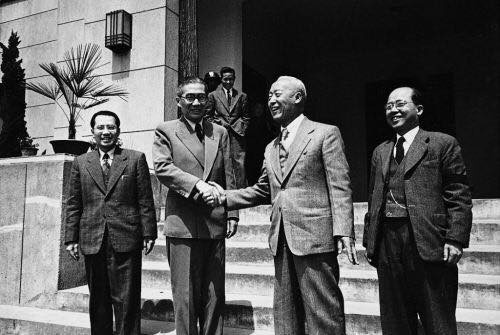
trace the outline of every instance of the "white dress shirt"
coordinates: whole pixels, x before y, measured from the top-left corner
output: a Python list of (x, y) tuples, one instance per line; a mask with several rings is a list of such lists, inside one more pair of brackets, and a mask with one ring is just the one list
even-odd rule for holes
[[(289, 148), (293, 142), (293, 141), (296, 136), (299, 127), (304, 118), (304, 114), (301, 114), (293, 120), (286, 128), (288, 130), (288, 134), (287, 138), (283, 141), (282, 142), (283, 146), (287, 152)], [(284, 127), (281, 127), (281, 131), (283, 131)]]
[[(404, 154), (405, 156), (408, 151), (408, 150), (420, 128), (417, 126), (406, 133), (402, 136), (398, 134), (397, 133), (396, 144), (400, 137), (404, 137), (405, 141), (403, 143)], [(395, 144), (393, 151), (393, 156), (396, 157), (396, 146)]]
[[(109, 156), (108, 161), (108, 162), (111, 167), (113, 159), (114, 155), (115, 147), (112, 148), (112, 149), (107, 152), (108, 156)], [(102, 166), (104, 165), (104, 161), (103, 157), (106, 152), (103, 152), (100, 148), (99, 150), (101, 167)]]

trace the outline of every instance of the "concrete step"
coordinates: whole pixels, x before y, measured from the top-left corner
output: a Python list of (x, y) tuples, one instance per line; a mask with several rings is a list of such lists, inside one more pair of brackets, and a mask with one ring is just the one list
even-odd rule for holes
[[(226, 263), (226, 292), (233, 294), (245, 293), (272, 296), (274, 281), (274, 265), (254, 265), (231, 263)], [(467, 274), (459, 274), (458, 307), (484, 309), (500, 310), (500, 276)], [(377, 272), (373, 270), (359, 270), (341, 269), (340, 276), (340, 286), (346, 300), (364, 302), (379, 302)], [(143, 287), (163, 289), (170, 289), (170, 270), (167, 262), (143, 262)]]
[[(500, 220), (495, 220), (491, 219), (483, 220), (477, 219), (479, 220), (474, 220), (471, 231), (470, 242), (471, 245), (479, 244), (486, 245), (500, 244)], [(235, 241), (246, 241), (267, 242), (270, 225), (270, 221), (263, 223), (251, 223), (241, 220), (238, 229), (237, 234), (231, 239)], [(361, 243), (363, 236), (363, 231), (364, 227), (363, 223), (355, 223), (355, 232), (356, 240)], [(158, 222), (158, 233), (159, 239), (166, 239), (163, 235), (163, 228), (164, 222)]]
[[(89, 315), (85, 312), (72, 312), (68, 311), (44, 309), (32, 307), (4, 305), (0, 305), (0, 334), (47, 335), (90, 335), (90, 328)], [(141, 324), (141, 333), (144, 335), (150, 334), (161, 335), (175, 335), (175, 324), (171, 322), (142, 319)], [(245, 329), (237, 328), (225, 328), (224, 333), (230, 335), (271, 335), (275, 333), (271, 331)]]
[[(239, 328), (272, 331), (273, 327), (272, 297), (246, 294), (226, 294), (225, 326)], [(348, 334), (381, 334), (379, 320), (379, 306), (375, 303), (345, 301), (345, 308)], [(485, 335), (500, 334), (500, 312), (491, 310), (463, 309), (457, 309), (457, 320), (460, 334), (474, 335), (478, 334)], [(154, 289), (142, 289), (142, 319), (147, 320), (166, 321), (171, 323), (173, 316), (171, 294), (168, 290)], [(86, 312), (88, 304), (88, 291), (86, 286), (60, 291), (51, 297), (41, 297), (36, 301), (31, 304), (59, 310), (65, 309), (75, 312)]]
[[(464, 254), (459, 263), (460, 272), (465, 273), (500, 275), (500, 245), (473, 245), (469, 248), (464, 250)], [(273, 260), (272, 255), (269, 249), (267, 242), (241, 241), (235, 241), (228, 239), (226, 245), (226, 262), (261, 264), (272, 264)], [(340, 255), (338, 258), (341, 268), (354, 269), (361, 269), (368, 270), (374, 268), (366, 262), (364, 255), (365, 251), (361, 245), (357, 245), (357, 255), (360, 265), (354, 266), (348, 260), (345, 254)], [(165, 240), (157, 240), (154, 248), (151, 254), (146, 256), (145, 260), (156, 261), (166, 261), (166, 253)]]

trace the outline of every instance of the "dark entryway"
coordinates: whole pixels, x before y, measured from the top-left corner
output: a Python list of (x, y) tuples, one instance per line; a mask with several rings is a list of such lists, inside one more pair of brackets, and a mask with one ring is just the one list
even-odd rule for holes
[[(308, 90), (307, 114), (311, 119), (337, 125), (342, 133), (350, 166), (354, 201), (365, 201), (370, 154), (373, 148), (391, 134), (385, 122), (383, 106), (391, 89), (398, 85), (415, 85), (426, 93), (422, 125), (425, 129), (442, 131), (456, 136), (461, 144), (476, 198), (500, 197), (500, 113), (500, 28), (499, 23), (500, 3), (496, 0), (445, 0), (428, 2), (424, 0), (388, 1), (362, 0), (354, 1), (320, 0), (316, 1), (296, 0), (281, 1), (247, 0), (243, 7), (243, 88), (256, 104), (266, 105), (267, 91), (270, 85), (281, 74), (295, 75), (304, 81)], [(262, 156), (263, 147), (248, 155), (253, 163)], [(256, 133), (264, 137), (264, 129), (258, 128)], [(477, 149), (486, 147), (490, 150)]]

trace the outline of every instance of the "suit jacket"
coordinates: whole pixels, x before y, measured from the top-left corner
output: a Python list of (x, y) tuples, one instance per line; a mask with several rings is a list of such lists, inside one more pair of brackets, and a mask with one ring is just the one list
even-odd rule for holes
[[(226, 222), (228, 215), (223, 207), (213, 208), (204, 204), (196, 192), (195, 185), (200, 179), (206, 181), (213, 181), (229, 189), (235, 188), (235, 179), (229, 152), (229, 142), (228, 133), (223, 127), (204, 121), (203, 125), (205, 137), (203, 145), (199, 140), (195, 132), (183, 118), (162, 123), (156, 128), (153, 146), (153, 158), (156, 175), (160, 182), (169, 188), (166, 199), (166, 223), (164, 227), (164, 234), (171, 237), (186, 238), (200, 238), (221, 239), (225, 237), (227, 226)], [(238, 218), (238, 212), (230, 212), (229, 217)]]
[(246, 133), (250, 120), (247, 95), (242, 92), (240, 92), (233, 88), (233, 90), (236, 94), (232, 99), (231, 106), (228, 105), (227, 96), (221, 84), (217, 89), (209, 94), (209, 111), (207, 115), (208, 120), (223, 126), (227, 129), (231, 129), (238, 135), (244, 137)]
[(72, 165), (68, 198), (66, 204), (65, 243), (78, 242), (83, 254), (96, 254), (101, 246), (106, 226), (107, 226), (112, 246), (116, 252), (128, 252), (142, 247), (142, 242), (144, 237), (155, 239), (157, 235), (157, 225), (149, 170), (144, 153), (117, 147), (115, 150), (107, 187), (105, 186), (100, 159), (98, 150), (76, 157)]
[[(430, 132), (420, 129), (408, 150), (405, 161), (405, 193), (409, 216), (419, 255), (425, 261), (442, 262), (444, 244), (446, 240), (459, 242), (463, 247), (468, 247), (472, 221), (472, 210), (471, 193), (467, 181), (466, 170), (459, 145), (456, 139), (446, 134), (435, 132)], [(383, 143), (374, 149), (371, 164), (370, 182), (368, 200), (368, 212), (365, 217), (363, 244), (366, 248), (368, 257), (376, 264), (376, 253), (381, 223), (384, 213), (385, 196), (387, 187), (389, 166), (394, 146), (394, 140)]]
[(269, 238), (269, 243), (272, 253), (276, 255), (280, 227), (282, 222), (289, 249), (296, 255), (303, 255), (335, 251), (334, 236), (354, 236), (353, 223), (353, 209), (348, 166), (344, 153), (344, 146), (338, 127), (310, 121), (306, 117), (301, 123), (290, 149), (283, 174), (281, 171), (279, 159), (279, 137), (268, 144), (265, 150), (262, 173), (257, 183), (244, 189), (227, 192), (227, 208), (232, 209), (250, 207), (267, 203), (272, 203), (271, 224)]

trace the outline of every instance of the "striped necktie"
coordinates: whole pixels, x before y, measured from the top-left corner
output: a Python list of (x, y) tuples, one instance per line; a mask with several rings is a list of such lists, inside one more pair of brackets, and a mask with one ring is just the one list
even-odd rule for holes
[(280, 165), (282, 173), (284, 173), (284, 169), (286, 161), (288, 157), (288, 153), (283, 144), (283, 143), (287, 138), (289, 134), (289, 131), (285, 128), (284, 127), (281, 133), (279, 145), (279, 157)]
[(109, 177), (110, 168), (109, 157), (108, 153), (105, 153), (102, 158), (103, 162), (102, 166), (104, 181), (107, 187), (107, 184)]

